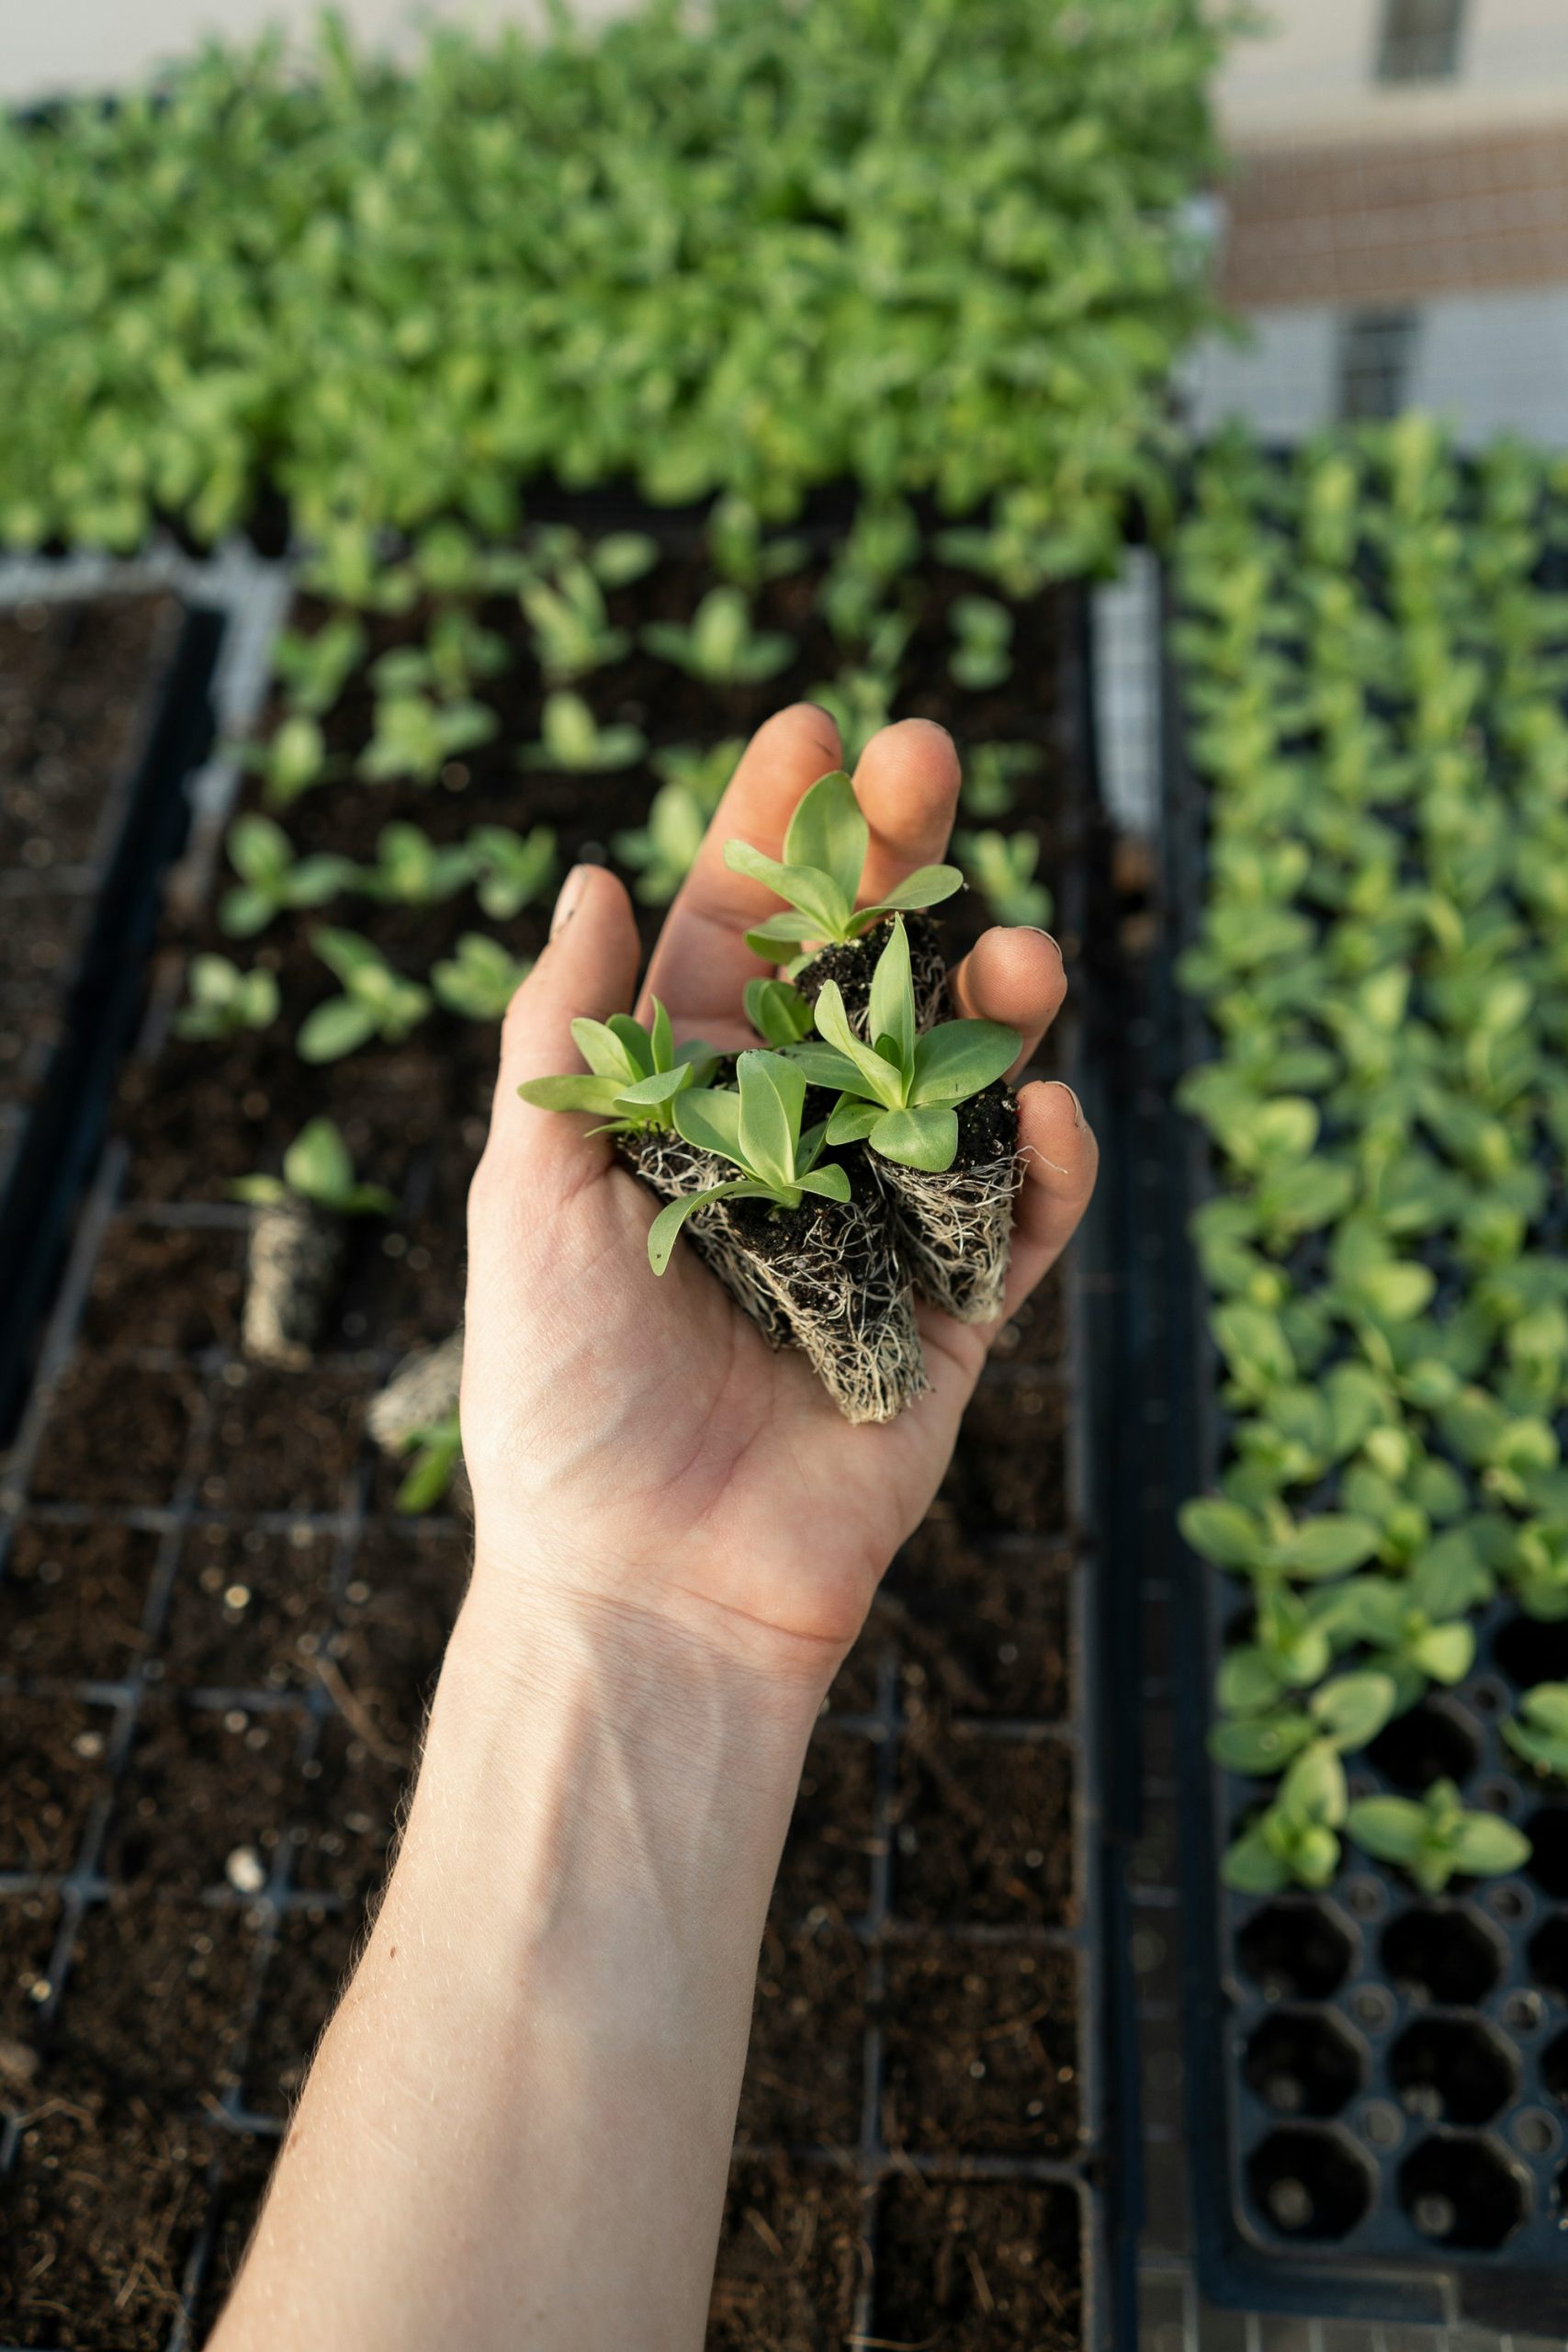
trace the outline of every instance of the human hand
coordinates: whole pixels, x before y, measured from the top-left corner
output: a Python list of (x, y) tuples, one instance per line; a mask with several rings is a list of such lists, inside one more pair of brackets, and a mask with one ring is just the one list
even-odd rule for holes
[[(645, 1241), (658, 1205), (585, 1117), (539, 1110), (517, 1098), (519, 1082), (574, 1067), (570, 1019), (627, 1011), (636, 998), (639, 946), (628, 896), (609, 871), (584, 865), (567, 877), (548, 945), (507, 1012), (490, 1138), (469, 1197), (469, 1272), (461, 1420), (477, 1524), (476, 1584), (547, 1593), (634, 1622), (651, 1619), (818, 1696), (861, 1627), (882, 1573), (934, 1495), (991, 1339), (1059, 1256), (1093, 1192), (1098, 1149), (1071, 1091), (1054, 1081), (1026, 1085), (1017, 1098), (1024, 1163), (1003, 1317), (968, 1328), (922, 1306), (918, 1309), (931, 1388), (897, 1420), (877, 1427), (845, 1424), (797, 1350), (773, 1352), (690, 1248), (679, 1247), (661, 1280), (649, 1274)], [(740, 1014), (744, 982), (769, 968), (745, 946), (742, 933), (776, 906), (767, 890), (724, 866), (723, 843), (737, 835), (777, 855), (791, 812), (810, 784), (842, 761), (833, 721), (813, 705), (781, 711), (752, 739), (667, 920), (637, 1009), (647, 1020), (655, 992), (669, 1006), (678, 1039), (699, 1035), (723, 1049), (754, 1042)], [(961, 781), (954, 744), (941, 728), (912, 720), (884, 729), (864, 751), (854, 782), (873, 837), (864, 884), (872, 898), (945, 851)], [(957, 1012), (1017, 1028), (1026, 1063), (1066, 993), (1059, 949), (1043, 933), (989, 930), (952, 978)]]

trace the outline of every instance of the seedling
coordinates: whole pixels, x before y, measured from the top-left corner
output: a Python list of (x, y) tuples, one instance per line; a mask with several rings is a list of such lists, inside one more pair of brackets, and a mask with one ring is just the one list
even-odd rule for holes
[(432, 694), (447, 704), (460, 700), (477, 679), (497, 674), (507, 661), (505, 641), (495, 632), (482, 627), (459, 609), (447, 609), (435, 615), (423, 644), (396, 647), (378, 658), (370, 671), (378, 695), (397, 699)]
[(1568, 1778), (1568, 1684), (1542, 1682), (1521, 1694), (1515, 1716), (1504, 1724), (1505, 1736), (1517, 1752), (1540, 1771)]
[(457, 1413), (454, 1412), (441, 1420), (412, 1430), (403, 1441), (403, 1450), (416, 1457), (400, 1484), (394, 1498), (394, 1509), (401, 1515), (422, 1515), (434, 1510), (447, 1497), (463, 1457)]
[(759, 684), (784, 669), (794, 656), (793, 639), (778, 632), (752, 632), (748, 600), (740, 588), (728, 585), (714, 588), (703, 598), (690, 624), (651, 623), (642, 630), (642, 642), (648, 650), (711, 686)]
[(520, 763), (528, 768), (549, 768), (576, 773), (611, 773), (637, 763), (647, 750), (646, 739), (637, 728), (626, 724), (600, 727), (588, 705), (578, 695), (563, 690), (547, 695), (541, 716), (541, 741), (525, 747), (518, 753)]
[(988, 597), (972, 594), (955, 598), (950, 611), (955, 642), (948, 662), (953, 681), (970, 692), (982, 692), (999, 686), (1010, 676), (1013, 620), (1006, 606)]
[(977, 819), (993, 819), (1009, 815), (1016, 803), (1015, 783), (1039, 770), (1043, 757), (1038, 746), (1031, 743), (991, 741), (970, 747), (966, 753), (960, 804), (965, 814)]
[(842, 669), (834, 679), (817, 683), (807, 689), (807, 699), (828, 711), (838, 728), (845, 757), (854, 765), (874, 736), (891, 722), (897, 681), (888, 667), (867, 663)]
[(1314, 1740), (1325, 1739), (1340, 1753), (1365, 1747), (1384, 1726), (1397, 1710), (1393, 1678), (1377, 1671), (1359, 1671), (1331, 1679), (1312, 1693), (1304, 1709), (1269, 1706), (1216, 1725), (1209, 1736), (1209, 1753), (1224, 1768), (1242, 1775), (1278, 1774)]
[(1041, 928), (1050, 922), (1054, 902), (1050, 888), (1033, 878), (1039, 859), (1039, 842), (1032, 833), (1020, 831), (1010, 835), (989, 829), (958, 833), (953, 846), (967, 866), (992, 915), (1001, 923)]
[(771, 917), (746, 933), (747, 944), (756, 953), (773, 960), (807, 944), (852, 944), (880, 922), (897, 912), (930, 908), (963, 888), (963, 876), (953, 867), (939, 864), (919, 868), (875, 904), (857, 910), (855, 899), (870, 843), (870, 832), (846, 772), (837, 771), (818, 779), (797, 805), (785, 835), (782, 862), (739, 840), (726, 843), (725, 859), (730, 869), (759, 882), (786, 900), (789, 911)]
[(284, 808), (326, 778), (330, 767), (324, 737), (317, 719), (302, 712), (291, 712), (285, 716), (265, 743), (240, 747), (239, 757), (262, 777), (264, 796), (271, 808)]
[(637, 875), (636, 896), (646, 904), (663, 905), (673, 898), (696, 857), (708, 825), (744, 748), (739, 740), (729, 739), (706, 751), (682, 747), (670, 747), (652, 753), (651, 765), (665, 779), (650, 803), (645, 827), (617, 832), (612, 843), (615, 855)]
[(230, 829), (226, 843), (229, 859), (241, 881), (222, 896), (218, 908), (219, 926), (231, 937), (251, 937), (262, 932), (282, 912), (315, 909), (355, 882), (358, 869), (347, 858), (323, 854), (297, 859), (287, 833), (276, 822), (260, 815), (248, 815), (238, 818)]
[(667, 1008), (655, 998), (653, 1023), (649, 1029), (628, 1015), (613, 1015), (606, 1023), (581, 1016), (570, 1023), (573, 1040), (589, 1067), (589, 1074), (549, 1077), (523, 1082), (518, 1091), (523, 1099), (538, 1108), (593, 1114), (605, 1124), (603, 1130), (630, 1136), (655, 1130), (674, 1133), (673, 1102), (686, 1090), (705, 1085), (717, 1062), (713, 1049), (695, 1040), (676, 1046)]
[(296, 1046), (300, 1058), (315, 1064), (341, 1058), (378, 1036), (386, 1044), (399, 1045), (429, 1012), (432, 999), (424, 988), (398, 975), (369, 940), (344, 930), (323, 928), (312, 934), (314, 950), (343, 985), (343, 994), (316, 1007), (301, 1024)]
[(520, 593), (522, 606), (530, 625), (540, 665), (547, 680), (555, 685), (572, 682), (623, 658), (631, 642), (626, 631), (610, 627), (603, 591), (592, 571), (581, 560), (570, 560), (560, 567), (553, 582), (541, 577), (525, 582)]
[(674, 1125), (685, 1141), (738, 1167), (739, 1176), (669, 1204), (655, 1220), (647, 1242), (653, 1272), (662, 1275), (682, 1224), (694, 1209), (716, 1200), (762, 1199), (780, 1210), (797, 1211), (807, 1194), (843, 1204), (852, 1198), (849, 1176), (838, 1164), (818, 1165), (828, 1138), (825, 1121), (801, 1131), (807, 1082), (798, 1068), (781, 1055), (750, 1050), (738, 1057), (736, 1091), (694, 1089), (675, 1093), (671, 1107)]
[(237, 1181), (230, 1190), (255, 1210), (247, 1244), (247, 1281), (243, 1320), (245, 1353), (267, 1363), (296, 1369), (308, 1362), (334, 1289), (345, 1250), (347, 1219), (358, 1216), (391, 1215), (398, 1204), (386, 1189), (357, 1181), (346, 1142), (332, 1120), (318, 1117), (303, 1127), (284, 1154), (281, 1178), (259, 1173)]
[(400, 820), (383, 828), (378, 838), (376, 865), (357, 871), (356, 887), (363, 894), (385, 902), (423, 906), (438, 903), (462, 888), (472, 878), (473, 865), (469, 851), (462, 846), (437, 847), (418, 826)]
[(434, 998), (446, 1010), (470, 1021), (500, 1021), (516, 990), (532, 967), (531, 959), (514, 958), (500, 942), (485, 934), (468, 933), (458, 939), (455, 957), (436, 962), (430, 976)]
[(450, 762), (493, 739), (500, 724), (495, 713), (486, 706), (463, 698), (441, 703), (415, 691), (385, 695), (376, 702), (373, 737), (356, 763), (356, 773), (371, 783), (406, 781), (423, 785), (434, 784)]
[(539, 824), (525, 835), (497, 826), (478, 827), (468, 836), (467, 854), (471, 869), (479, 876), (477, 895), (481, 910), (493, 920), (509, 921), (547, 891), (557, 872), (557, 845), (554, 829)]
[(1465, 1810), (1454, 1781), (1443, 1779), (1434, 1783), (1420, 1801), (1396, 1796), (1375, 1796), (1359, 1800), (1349, 1807), (1347, 1826), (1353, 1840), (1379, 1860), (1403, 1867), (1424, 1894), (1440, 1894), (1455, 1874), (1486, 1878), (1514, 1871), (1529, 1860), (1530, 1840), (1510, 1823), (1490, 1813)]
[(272, 662), (291, 710), (320, 718), (335, 706), (351, 674), (363, 659), (369, 640), (363, 624), (353, 613), (338, 612), (310, 636), (290, 628), (280, 633), (273, 647)]
[(175, 1022), (177, 1035), (195, 1042), (228, 1038), (246, 1029), (264, 1030), (276, 1018), (280, 1001), (277, 981), (270, 971), (257, 968), (244, 973), (225, 957), (209, 953), (193, 956), (188, 972), (189, 998)]
[(810, 1035), (814, 1023), (814, 1007), (791, 983), (774, 978), (756, 978), (747, 983), (742, 997), (747, 1018), (767, 1046), (786, 1052)]
[(357, 1181), (347, 1145), (334, 1122), (320, 1116), (305, 1125), (283, 1155), (281, 1178), (258, 1173), (236, 1180), (230, 1189), (236, 1199), (256, 1207), (276, 1207), (294, 1198), (337, 1216), (389, 1216), (396, 1213), (397, 1200), (386, 1188)]
[(1337, 1747), (1327, 1736), (1315, 1739), (1292, 1760), (1272, 1804), (1236, 1838), (1224, 1856), (1221, 1872), (1227, 1886), (1245, 1894), (1273, 1894), (1294, 1883), (1316, 1890), (1329, 1885), (1338, 1866), (1340, 1849), (1338, 1832), (1346, 1822), (1348, 1800), (1344, 1770)]

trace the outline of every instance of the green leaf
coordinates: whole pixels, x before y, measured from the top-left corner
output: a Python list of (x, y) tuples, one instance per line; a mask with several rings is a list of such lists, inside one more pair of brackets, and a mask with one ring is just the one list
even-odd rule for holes
[(1228, 1652), (1221, 1663), (1216, 1682), (1216, 1703), (1227, 1713), (1249, 1714), (1271, 1708), (1280, 1694), (1282, 1685), (1265, 1650), (1252, 1644)]
[(746, 1166), (740, 1137), (740, 1097), (732, 1090), (694, 1089), (684, 1091), (675, 1097), (671, 1109), (677, 1131), (690, 1144), (741, 1166)]
[(1335, 1747), (1327, 1739), (1320, 1739), (1305, 1749), (1292, 1764), (1281, 1784), (1277, 1803), (1281, 1812), (1293, 1822), (1337, 1826), (1346, 1820), (1348, 1798), (1344, 1769)]
[[(821, 988), (813, 1012), (818, 1032), (856, 1074), (844, 1082), (845, 1090), (870, 1096), (890, 1110), (903, 1107), (902, 1074), (855, 1035), (850, 1023), (837, 982), (829, 981)], [(799, 1057), (795, 1057), (797, 1067), (805, 1067)]]
[(1394, 1711), (1397, 1694), (1393, 1677), (1374, 1669), (1341, 1675), (1323, 1684), (1309, 1702), (1311, 1712), (1324, 1736), (1340, 1749), (1358, 1749), (1369, 1744), (1385, 1725)]
[(758, 1178), (781, 1189), (790, 1188), (795, 1179), (795, 1153), (805, 1100), (806, 1080), (796, 1065), (783, 1057), (751, 1049), (739, 1056), (737, 1072), (740, 1107), (739, 1133), (745, 1160)]
[(355, 999), (343, 995), (316, 1007), (305, 1019), (297, 1037), (296, 1049), (301, 1060), (316, 1064), (341, 1058), (367, 1043), (377, 1032), (377, 1020), (372, 1009)]
[(639, 1051), (634, 1055), (616, 1027), (582, 1015), (570, 1022), (570, 1034), (576, 1046), (596, 1077), (616, 1080), (617, 1084), (634, 1084), (648, 1073), (639, 1041)]
[(267, 817), (254, 814), (239, 817), (230, 828), (225, 843), (231, 865), (243, 881), (261, 888), (276, 884), (288, 872), (292, 861), (292, 845), (282, 828)]
[(829, 1165), (804, 1172), (797, 1180), (798, 1189), (841, 1203), (849, 1202), (852, 1196), (850, 1180), (845, 1170), (839, 1165)]
[(1486, 1813), (1467, 1812), (1454, 1828), (1451, 1850), (1458, 1869), (1472, 1876), (1495, 1876), (1517, 1871), (1529, 1860), (1532, 1849), (1529, 1838), (1511, 1823)]
[(829, 1121), (826, 1138), (829, 1145), (836, 1148), (865, 1141), (874, 1127), (888, 1115), (878, 1103), (847, 1100), (837, 1104)]
[(867, 1032), (877, 1051), (894, 1063), (908, 1080), (912, 1071), (915, 1049), (916, 1018), (909, 945), (903, 921), (897, 918), (874, 969), (869, 997)]
[(995, 1022), (964, 1020), (941, 1023), (918, 1039), (914, 1047), (911, 1102), (921, 1105), (964, 1101), (978, 1093), (1005, 1075), (1022, 1049), (1019, 1033)]
[(1375, 1554), (1380, 1540), (1378, 1528), (1369, 1521), (1351, 1514), (1323, 1514), (1298, 1526), (1275, 1552), (1276, 1563), (1291, 1577), (1316, 1579), (1337, 1577), (1363, 1564)]
[(931, 1172), (943, 1172), (952, 1167), (958, 1147), (958, 1125), (955, 1113), (943, 1105), (886, 1113), (877, 1122), (868, 1136), (871, 1148), (883, 1158), (912, 1169)]
[(848, 936), (852, 902), (842, 895), (832, 876), (811, 868), (773, 860), (740, 840), (732, 840), (725, 844), (724, 860), (730, 870), (760, 883), (788, 901), (812, 926), (804, 935), (836, 942)]
[(1377, 1859), (1402, 1864), (1408, 1862), (1422, 1842), (1427, 1819), (1422, 1805), (1411, 1800), (1393, 1795), (1360, 1799), (1350, 1805), (1346, 1824), (1351, 1838)]
[(516, 1091), (521, 1098), (534, 1106), (552, 1111), (592, 1113), (603, 1118), (613, 1118), (621, 1090), (618, 1080), (595, 1075), (570, 1075), (536, 1079), (522, 1082)]
[(1184, 1541), (1204, 1558), (1222, 1567), (1247, 1570), (1258, 1565), (1263, 1557), (1266, 1541), (1261, 1525), (1252, 1513), (1222, 1498), (1199, 1498), (1182, 1504), (1178, 1520)]
[[(807, 1039), (790, 1048), (790, 1057), (802, 1071), (809, 1085), (839, 1092), (852, 1091), (858, 1094), (862, 1090), (862, 1073), (857, 1064), (833, 1047)], [(873, 1109), (884, 1107), (876, 1102)]]
[(798, 989), (787, 981), (772, 978), (754, 978), (747, 983), (742, 996), (747, 1020), (770, 1046), (780, 1050), (790, 1048), (807, 1036), (812, 1025), (812, 1008)]
[(847, 911), (853, 907), (869, 844), (870, 829), (862, 812), (849, 775), (840, 769), (825, 775), (812, 785), (797, 805), (784, 837), (784, 860), (795, 868), (817, 868), (830, 878)]
[(654, 998), (654, 1018), (650, 1033), (650, 1045), (653, 1072), (669, 1071), (673, 1067), (674, 1052), (672, 1027), (668, 1011), (660, 1000)]
[(1288, 1711), (1239, 1717), (1215, 1725), (1208, 1736), (1208, 1753), (1223, 1769), (1246, 1776), (1278, 1773), (1314, 1736), (1314, 1726), (1304, 1714)]
[(610, 1014), (605, 1026), (623, 1046), (635, 1077), (638, 1078), (654, 1074), (657, 1065), (649, 1035), (632, 1016), (625, 1013)]
[(794, 948), (823, 937), (820, 926), (811, 918), (795, 912), (784, 912), (768, 919), (745, 932), (745, 944), (752, 952), (773, 962), (780, 960), (774, 950)]
[(649, 1229), (648, 1239), (649, 1261), (655, 1276), (663, 1274), (681, 1229), (689, 1216), (702, 1205), (726, 1198), (766, 1196), (766, 1188), (745, 1179), (737, 1179), (675, 1200), (660, 1211)]
[(355, 1172), (349, 1149), (335, 1124), (324, 1116), (311, 1119), (300, 1131), (284, 1155), (283, 1170), (286, 1182), (296, 1193), (326, 1207), (341, 1207), (353, 1185)]
[(938, 864), (915, 870), (877, 903), (854, 914), (851, 935), (858, 936), (891, 913), (920, 910), (943, 901), (963, 888), (964, 877), (958, 867)]
[(1292, 1872), (1273, 1851), (1261, 1828), (1256, 1826), (1244, 1832), (1226, 1851), (1221, 1865), (1221, 1875), (1226, 1886), (1238, 1893), (1264, 1895), (1277, 1894), (1292, 1883)]
[(1474, 1658), (1475, 1638), (1472, 1627), (1466, 1622), (1433, 1626), (1416, 1637), (1411, 1645), (1411, 1654), (1424, 1672), (1441, 1684), (1450, 1686), (1461, 1680), (1470, 1670)]

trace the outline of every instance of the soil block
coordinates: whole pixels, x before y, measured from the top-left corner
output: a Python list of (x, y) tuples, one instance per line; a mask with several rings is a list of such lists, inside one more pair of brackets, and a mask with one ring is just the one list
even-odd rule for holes
[(740, 2160), (732, 2170), (725, 2208), (705, 2352), (839, 2352), (852, 2327), (857, 2295), (869, 2261), (864, 2237), (864, 2194), (851, 2175), (778, 2160)]
[(104, 1240), (83, 1321), (82, 1335), (87, 1345), (118, 1345), (187, 1353), (237, 1342), (243, 1287), (243, 1232), (235, 1228), (142, 1223), (129, 1217), (117, 1219)]
[(149, 1532), (110, 1522), (73, 1526), (25, 1518), (16, 1531), (0, 1575), (0, 1660), (7, 1671), (49, 1678), (114, 1681), (125, 1674), (148, 1646), (142, 1627), (160, 1539)]
[(299, 1782), (296, 1759), (302, 1720), (293, 1709), (195, 1706), (171, 1697), (149, 1699), (142, 1706), (127, 1764), (116, 1792), (100, 1865), (107, 1877), (118, 1882), (148, 1881), (161, 1887), (196, 1891), (229, 1883), (231, 1863), (238, 1890), (253, 1894), (256, 1863), (269, 1871)]
[(1079, 2133), (1076, 1956), (1046, 1946), (1019, 1949), (924, 1939), (888, 1950), (884, 2012), (885, 2061), (884, 2135), (889, 2147), (998, 2154), (1058, 2154), (1074, 2148)]
[(1070, 1924), (1075, 1911), (1074, 1869), (1076, 1844), (1071, 1754), (1060, 1741), (1013, 1742), (978, 1737), (960, 1725), (945, 1732), (932, 1725), (907, 1735), (900, 1760), (900, 1788), (895, 1843), (895, 1910), (900, 1917), (929, 1926), (951, 1920), (1005, 1926)]
[(826, 1917), (786, 1935), (770, 1924), (761, 1950), (750, 2040), (738, 2131), (742, 2143), (853, 2148), (859, 2137), (863, 2104), (867, 1987), (867, 1962), (861, 1943), (838, 1920)]
[(897, 2177), (888, 2185), (879, 2203), (874, 2296), (876, 2341), (938, 2352), (1064, 2352), (1081, 2344), (1083, 2288), (1078, 2199), (1067, 2187), (969, 2182), (953, 2184)]
[(95, 1800), (104, 1786), (107, 1751), (115, 1719), (111, 1710), (57, 1696), (8, 1696), (0, 1706), (0, 1872), (65, 1873), (76, 1862)]
[(1050, 1549), (968, 1537), (955, 1521), (933, 1511), (905, 1547), (888, 1577), (885, 1602), (892, 1623), (903, 1637), (904, 1667), (911, 1705), (926, 1698), (942, 1700), (957, 1713), (975, 1716), (1059, 1721), (1070, 1707), (1070, 1597), (1074, 1554), (1066, 1544)]

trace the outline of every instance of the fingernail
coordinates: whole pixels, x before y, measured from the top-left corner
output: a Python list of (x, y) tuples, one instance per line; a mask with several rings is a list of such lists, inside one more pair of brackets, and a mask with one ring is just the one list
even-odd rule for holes
[(575, 912), (582, 892), (589, 868), (583, 865), (578, 865), (570, 871), (558, 896), (552, 915), (549, 934), (552, 940), (563, 930)]
[(1045, 940), (1051, 944), (1065, 966), (1065, 958), (1059, 941), (1051, 933), (1042, 926), (1021, 925), (1017, 928), (1033, 933)]
[(1053, 1080), (1052, 1083), (1066, 1095), (1072, 1107), (1075, 1126), (1080, 1130), (1084, 1128), (1086, 1122), (1081, 1103), (1074, 1090), (1064, 1081)]

